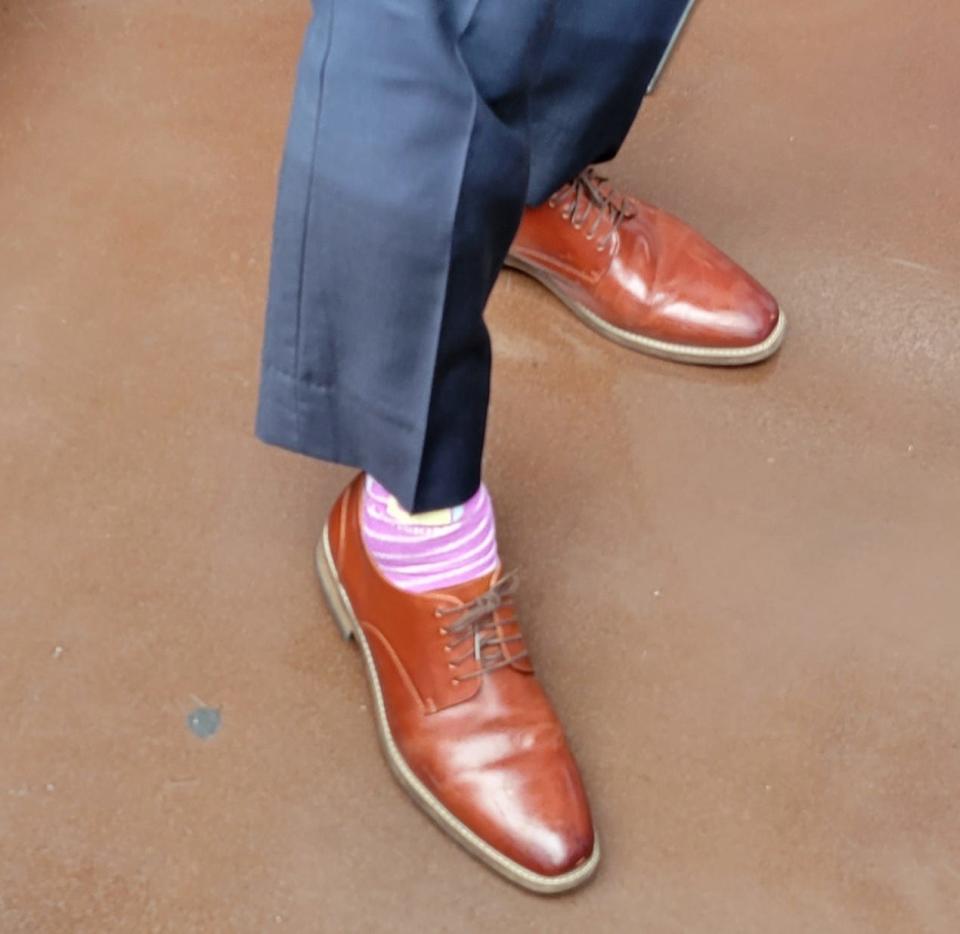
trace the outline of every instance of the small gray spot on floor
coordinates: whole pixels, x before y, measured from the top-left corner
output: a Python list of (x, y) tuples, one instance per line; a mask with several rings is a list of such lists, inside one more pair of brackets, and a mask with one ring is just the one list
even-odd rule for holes
[(197, 736), (202, 739), (210, 738), (219, 730), (221, 722), (221, 715), (219, 709), (207, 707), (199, 707), (190, 712), (187, 718), (187, 724), (190, 730)]

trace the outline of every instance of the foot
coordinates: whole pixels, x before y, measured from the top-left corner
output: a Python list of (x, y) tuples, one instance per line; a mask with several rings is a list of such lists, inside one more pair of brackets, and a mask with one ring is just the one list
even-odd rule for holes
[(513, 606), (516, 578), (502, 575), (500, 567), (473, 580), (423, 594), (400, 589), (382, 576), (365, 546), (360, 526), (364, 478), (360, 476), (345, 490), (333, 508), (318, 549), (317, 562), (323, 590), (341, 632), (359, 644), (365, 662), (381, 744), (395, 776), (410, 795), (457, 842), (502, 875), (525, 888), (544, 893), (564, 892), (586, 881), (596, 869), (600, 853), (581, 780), (559, 722), (533, 672)]
[(505, 264), (535, 277), (594, 330), (619, 343), (653, 355), (689, 363), (735, 365), (758, 362), (776, 352), (783, 337), (786, 323), (774, 297), (733, 261), (682, 222), (663, 211), (615, 191), (590, 168), (554, 194), (544, 205), (527, 209)]

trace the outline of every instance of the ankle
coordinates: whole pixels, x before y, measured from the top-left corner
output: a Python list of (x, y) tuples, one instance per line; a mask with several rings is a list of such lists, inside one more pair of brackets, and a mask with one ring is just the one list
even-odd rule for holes
[(372, 478), (368, 478), (364, 488), (361, 519), (361, 531), (368, 553), (382, 574), (396, 587), (412, 592), (427, 592), (442, 589), (491, 574), (499, 564), (492, 501), (483, 484), (474, 496), (461, 505), (414, 515), (403, 509), (389, 492)]

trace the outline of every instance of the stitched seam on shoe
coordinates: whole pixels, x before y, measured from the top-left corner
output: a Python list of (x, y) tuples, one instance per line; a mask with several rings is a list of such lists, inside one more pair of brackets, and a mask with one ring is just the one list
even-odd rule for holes
[(422, 713), (426, 713), (426, 705), (422, 696), (416, 686), (412, 677), (408, 672), (395, 650), (387, 638), (375, 625), (359, 619), (359, 624), (365, 634), (369, 632), (374, 635), (383, 647), (390, 659), (394, 664), (402, 681), (420, 707)]
[(576, 279), (591, 285), (595, 284), (602, 278), (609, 266), (588, 275), (583, 273), (581, 269), (558, 260), (550, 254), (528, 248), (520, 248), (515, 251), (515, 255), (541, 267), (541, 272), (545, 275), (567, 275), (571, 278)]

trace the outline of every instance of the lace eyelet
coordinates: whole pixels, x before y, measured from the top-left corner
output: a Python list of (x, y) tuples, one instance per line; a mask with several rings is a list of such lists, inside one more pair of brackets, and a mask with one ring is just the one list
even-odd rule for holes
[(460, 683), (460, 679), (456, 678), (452, 678), (454, 679), (451, 679), (451, 684), (457, 687)]
[(438, 633), (442, 636), (446, 636), (449, 634), (448, 633), (445, 627), (441, 627), (438, 629)]

